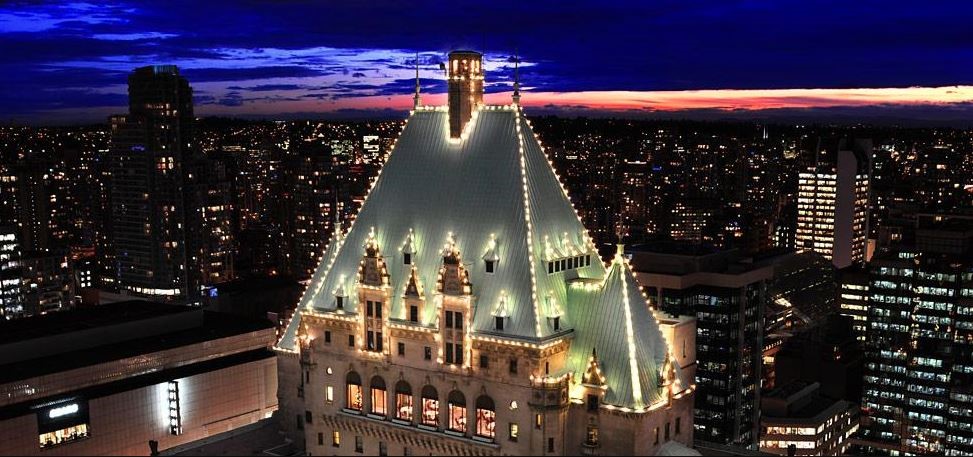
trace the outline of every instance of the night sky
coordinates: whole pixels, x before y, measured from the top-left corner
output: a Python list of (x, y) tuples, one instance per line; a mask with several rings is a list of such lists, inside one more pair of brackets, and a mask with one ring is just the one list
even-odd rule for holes
[(569, 2), (482, 0), (477, 2), (337, 1), (166, 1), (113, 3), (106, 7), (85, 3), (11, 2), (0, 7), (0, 121), (43, 123), (102, 122), (108, 114), (126, 111), (126, 74), (138, 65), (177, 64), (194, 87), (197, 114), (271, 118), (397, 116), (411, 106), (415, 52), (419, 51), (424, 102), (442, 104), (445, 85), (438, 64), (450, 48), (470, 48), (486, 52), (488, 102), (508, 103), (512, 73), (511, 54), (519, 52), (525, 105), (536, 112), (575, 114), (637, 114), (678, 117), (819, 115), (927, 119), (973, 119), (973, 1), (904, 2), (894, 1), (697, 1)]

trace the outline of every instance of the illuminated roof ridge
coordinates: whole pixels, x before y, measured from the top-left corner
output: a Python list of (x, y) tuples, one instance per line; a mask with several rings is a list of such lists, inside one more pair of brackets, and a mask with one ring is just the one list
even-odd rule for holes
[[(450, 139), (448, 112), (440, 107), (422, 107), (412, 112), (350, 229), (327, 249), (299, 304), (299, 310), (277, 347), (293, 350), (301, 312), (348, 314), (358, 313), (355, 279), (364, 245), (382, 253), (393, 290), (390, 316), (404, 316), (406, 288), (435, 283), (444, 261), (443, 239), (461, 256), (462, 266), (469, 275), (474, 311), (471, 325), (474, 336), (538, 345), (561, 338), (571, 339), (568, 367), (579, 383), (588, 368), (589, 357), (597, 345), (599, 364), (606, 385), (605, 404), (638, 411), (656, 403), (663, 397), (658, 371), (666, 359), (668, 347), (631, 271), (619, 257), (606, 268), (599, 257), (552, 165), (518, 105), (480, 105), (461, 138)], [(420, 322), (436, 322), (437, 306), (423, 306)], [(335, 292), (341, 286), (348, 293), (338, 311)], [(548, 258), (545, 240), (553, 244), (559, 258)], [(576, 288), (578, 279), (598, 286)], [(503, 330), (496, 330), (496, 317), (504, 318)], [(495, 261), (494, 272), (486, 272), (486, 262)], [(409, 251), (411, 263), (404, 264), (405, 250)]]

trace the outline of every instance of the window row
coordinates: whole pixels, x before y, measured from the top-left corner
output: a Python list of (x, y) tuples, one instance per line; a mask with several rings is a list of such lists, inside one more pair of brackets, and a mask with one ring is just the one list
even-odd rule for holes
[[(346, 377), (346, 408), (351, 411), (389, 418), (393, 420), (411, 423), (415, 421), (422, 426), (440, 428), (440, 396), (433, 386), (427, 385), (422, 388), (417, 412), (411, 385), (404, 381), (398, 381), (395, 386), (392, 406), (388, 404), (388, 391), (384, 379), (376, 375), (370, 381), (368, 391), (371, 405), (369, 411), (364, 411), (364, 401), (365, 390), (360, 376), (355, 372), (350, 372)], [(496, 415), (495, 402), (488, 396), (481, 394), (474, 403), (475, 416), (472, 430), (475, 436), (491, 439), (496, 437)], [(446, 431), (466, 434), (470, 429), (467, 414), (467, 402), (464, 394), (457, 389), (447, 394), (445, 407), (447, 414), (445, 427)]]
[(548, 264), (548, 273), (551, 274), (558, 272), (590, 266), (591, 258), (590, 254), (586, 254), (549, 261)]

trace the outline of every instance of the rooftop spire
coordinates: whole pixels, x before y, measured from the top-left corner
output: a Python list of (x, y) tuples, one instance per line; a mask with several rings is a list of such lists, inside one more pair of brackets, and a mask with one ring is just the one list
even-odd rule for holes
[(420, 53), (416, 52), (415, 68), (416, 72), (416, 78), (414, 100), (414, 108), (418, 109), (421, 104), (420, 90), (419, 67), (419, 54)]
[(515, 65), (514, 78), (514, 89), (512, 98), (515, 105), (520, 105), (520, 95), (519, 72), (519, 59), (515, 50), (514, 61)]

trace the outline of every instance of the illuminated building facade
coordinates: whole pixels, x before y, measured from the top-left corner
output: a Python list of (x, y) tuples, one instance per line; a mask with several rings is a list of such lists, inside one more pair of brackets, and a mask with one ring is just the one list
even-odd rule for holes
[(837, 301), (840, 315), (851, 317), (853, 321), (853, 327), (857, 340), (864, 342), (866, 338), (867, 327), (869, 291), (868, 270), (861, 265), (855, 265), (836, 272)]
[(196, 258), (194, 249), (189, 246), (189, 221), (194, 220), (193, 213), (186, 209), (190, 169), (187, 163), (193, 140), (193, 114), (192, 91), (187, 80), (179, 74), (175, 65), (139, 67), (129, 77), (129, 115), (112, 117), (111, 173), (112, 237), (116, 262), (117, 288), (129, 294), (168, 300), (185, 300), (199, 293), (198, 269), (191, 266), (190, 258)]
[(869, 195), (869, 179), (871, 167), (871, 141), (841, 139), (837, 140), (819, 140), (815, 152), (815, 164), (799, 174), (796, 245), (799, 250), (813, 250), (830, 259), (837, 268), (844, 268), (864, 261), (868, 231)]
[(0, 315), (4, 319), (9, 319), (20, 316), (24, 313), (24, 303), (22, 277), (22, 267), (20, 263), (22, 253), (20, 244), (17, 236), (19, 231), (15, 226), (0, 226)]
[(919, 217), (914, 234), (907, 233), (901, 242), (878, 251), (869, 266), (869, 302), (864, 377), (862, 436), (867, 448), (894, 455), (969, 455), (973, 450), (973, 310), (973, 224), (970, 220), (935, 216), (929, 219)]
[(762, 400), (760, 451), (771, 455), (795, 456), (847, 455), (851, 442), (851, 437), (859, 429), (858, 416), (858, 406), (846, 400), (836, 400), (820, 394), (818, 383), (804, 383), (798, 382), (783, 385), (766, 394)]
[[(464, 120), (466, 97), (452, 97), (457, 69), (450, 72), (450, 107), (416, 107), (350, 229), (335, 233), (278, 346), (282, 419), (286, 431), (311, 454), (444, 455), (647, 455), (677, 447), (691, 453), (694, 351), (694, 320), (662, 319), (649, 308), (620, 249), (610, 264), (604, 266), (519, 105), (488, 106), (475, 102), (468, 120)], [(481, 64), (478, 53), (451, 53), (447, 65), (476, 74)]]
[(140, 301), (126, 301), (0, 323), (0, 430), (5, 431), (0, 444), (1, 455), (149, 455), (151, 441), (157, 441), (159, 452), (268, 418), (277, 408), (277, 381), (275, 355), (270, 349), (276, 336), (272, 323), (207, 312), (192, 308)]

